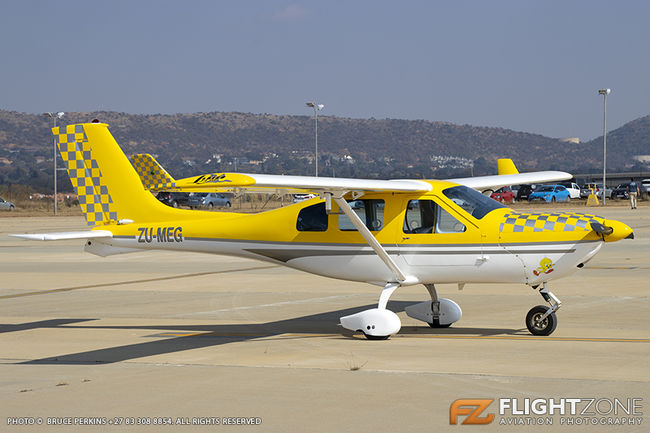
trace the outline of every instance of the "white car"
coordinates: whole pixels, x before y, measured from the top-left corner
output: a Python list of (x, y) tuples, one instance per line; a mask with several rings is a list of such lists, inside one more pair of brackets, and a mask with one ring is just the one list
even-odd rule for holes
[(579, 199), (581, 196), (581, 189), (578, 185), (577, 183), (571, 182), (560, 182), (560, 184), (566, 188), (570, 195), (570, 199)]
[(297, 203), (317, 197), (315, 194), (308, 193), (306, 194), (294, 194), (293, 197), (293, 203)]

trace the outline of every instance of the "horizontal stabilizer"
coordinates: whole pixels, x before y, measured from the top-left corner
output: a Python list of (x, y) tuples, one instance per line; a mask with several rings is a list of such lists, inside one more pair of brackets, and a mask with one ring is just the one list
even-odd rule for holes
[(95, 230), (93, 231), (61, 232), (56, 233), (24, 234), (11, 234), (9, 236), (27, 239), (31, 240), (50, 241), (62, 240), (81, 239), (110, 238), (114, 235), (109, 231), (103, 230)]

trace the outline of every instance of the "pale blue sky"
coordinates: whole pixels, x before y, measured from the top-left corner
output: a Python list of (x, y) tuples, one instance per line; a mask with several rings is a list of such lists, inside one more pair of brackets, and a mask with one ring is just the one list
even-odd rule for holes
[(304, 101), (314, 99), (326, 105), (322, 114), (344, 117), (420, 119), (506, 128), (557, 137), (578, 136), (584, 141), (602, 134), (602, 99), (596, 89), (610, 86), (613, 92), (608, 98), (608, 126), (610, 130), (650, 112), (650, 2), (644, 1), (322, 1), (144, 1), (4, 0), (0, 10), (0, 108), (24, 112), (112, 110), (133, 113), (163, 113), (225, 111), (310, 115)]

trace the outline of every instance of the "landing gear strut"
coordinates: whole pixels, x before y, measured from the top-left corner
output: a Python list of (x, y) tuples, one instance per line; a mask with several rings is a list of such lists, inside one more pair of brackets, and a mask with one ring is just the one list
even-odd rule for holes
[(432, 315), (432, 321), (426, 323), (432, 328), (446, 328), (452, 325), (451, 323), (443, 324), (440, 323), (440, 301), (437, 294), (437, 291), (434, 284), (424, 284), (431, 297), (432, 301), (431, 305)]
[(540, 293), (544, 299), (546, 301), (550, 304), (550, 308), (540, 305), (533, 307), (528, 313), (526, 317), (526, 325), (531, 334), (539, 336), (548, 336), (556, 329), (557, 323), (557, 318), (555, 312), (560, 308), (561, 304), (560, 300), (551, 292), (548, 290), (546, 281), (544, 282)]

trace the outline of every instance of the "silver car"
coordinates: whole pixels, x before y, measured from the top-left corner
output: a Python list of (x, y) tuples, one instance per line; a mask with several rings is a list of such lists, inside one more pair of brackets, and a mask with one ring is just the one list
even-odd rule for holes
[(0, 198), (0, 210), (4, 210), (13, 211), (15, 206), (14, 205), (13, 203), (6, 201), (2, 198)]
[(217, 193), (193, 193), (188, 200), (188, 204), (190, 208), (205, 207), (211, 208), (216, 207), (224, 207), (229, 208), (231, 207), (231, 203), (230, 199), (221, 194)]

